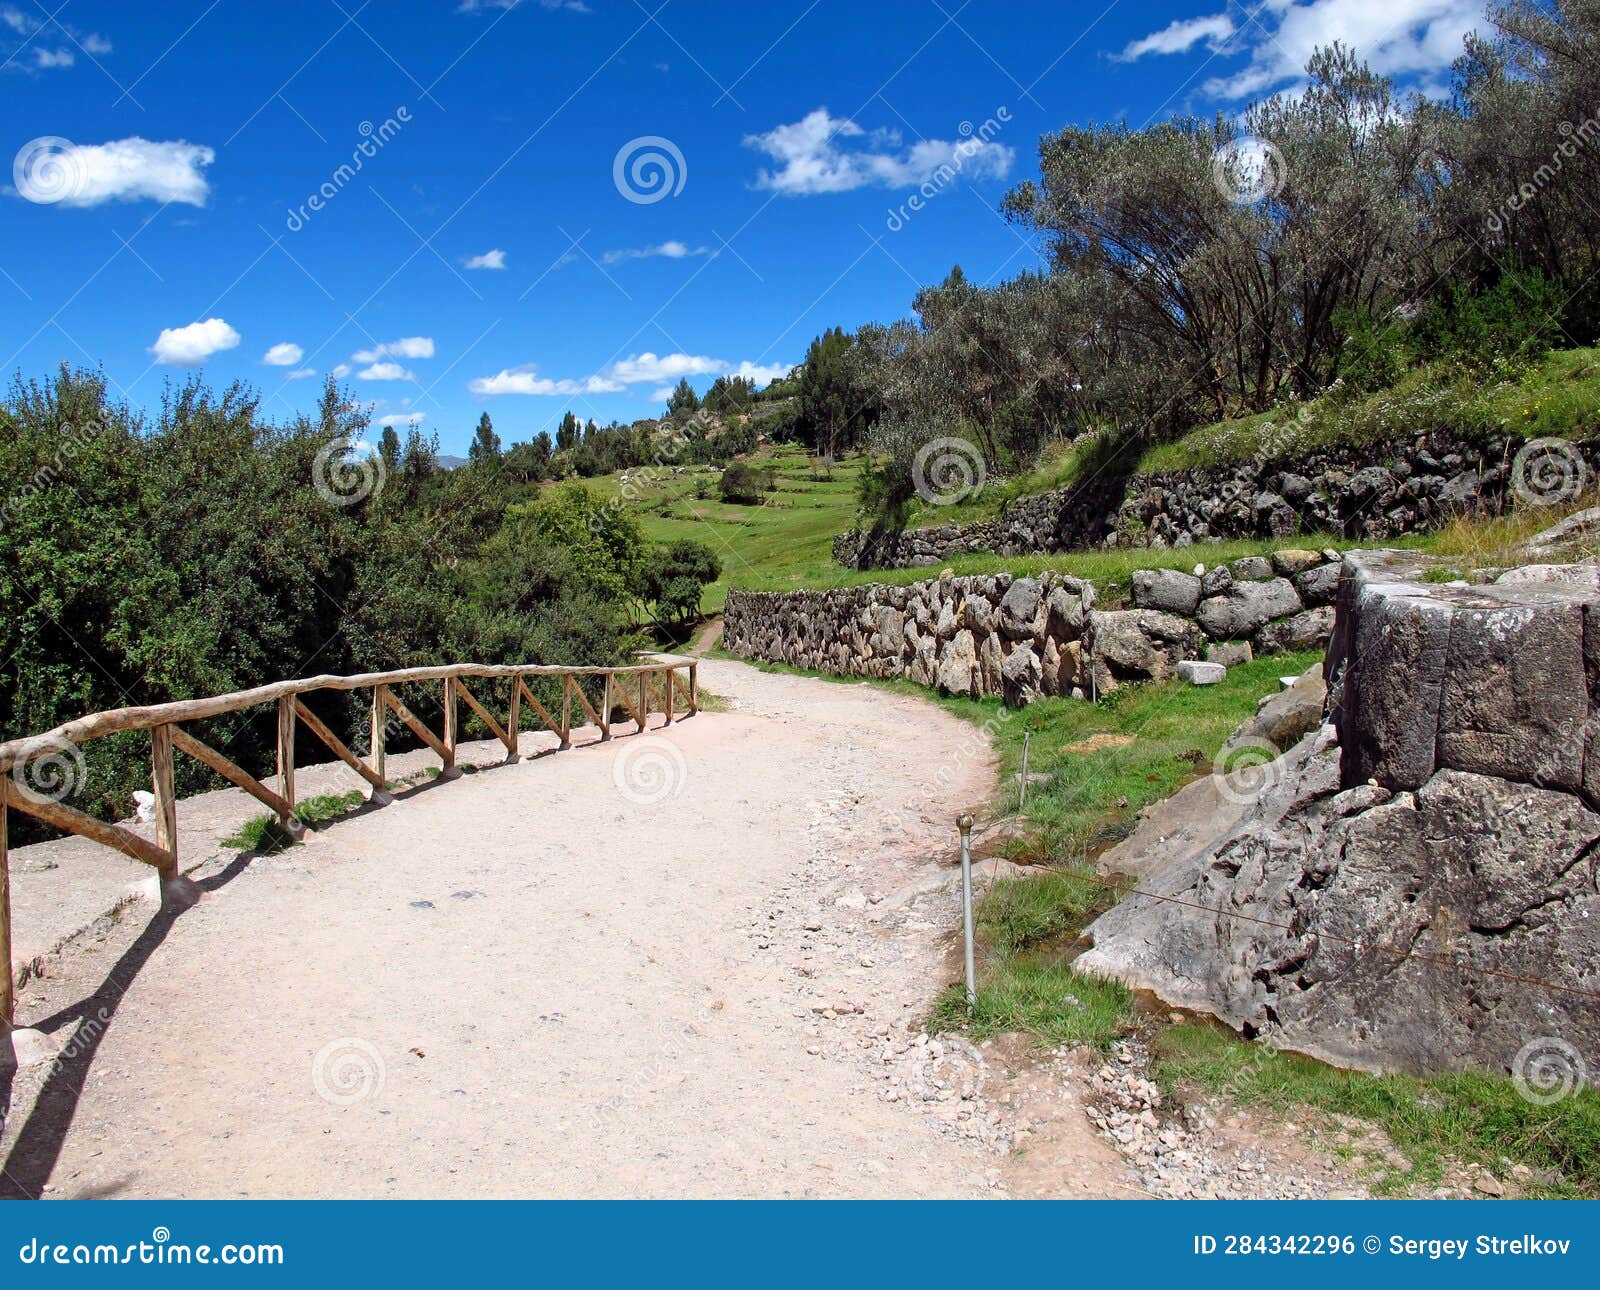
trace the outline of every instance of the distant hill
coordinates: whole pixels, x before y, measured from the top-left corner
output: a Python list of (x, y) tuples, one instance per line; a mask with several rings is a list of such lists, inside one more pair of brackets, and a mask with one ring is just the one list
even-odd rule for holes
[(435, 457), (437, 466), (441, 469), (452, 470), (467, 465), (467, 458), (454, 455), (440, 454)]

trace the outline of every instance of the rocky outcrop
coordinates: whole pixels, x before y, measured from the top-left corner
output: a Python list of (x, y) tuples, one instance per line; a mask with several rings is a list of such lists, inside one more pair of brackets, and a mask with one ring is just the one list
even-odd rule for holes
[(1212, 1013), (1249, 1035), (1346, 1066), (1416, 1072), (1484, 1068), (1549, 1079), (1553, 1062), (1600, 1071), (1600, 802), (1589, 769), (1600, 761), (1590, 741), (1600, 707), (1600, 587), (1591, 575), (1441, 586), (1414, 580), (1416, 557), (1377, 552), (1350, 557), (1341, 583), (1338, 624), (1327, 664), (1331, 720), (1278, 759), (1241, 764), (1228, 753), (1262, 741), (1248, 737), (1226, 749), (1213, 776), (1185, 790), (1116, 850), (1141, 887), (1088, 929), (1093, 945), (1077, 964), (1152, 991), (1168, 1004)]
[[(1185, 546), (1208, 539), (1285, 537), (1300, 532), (1330, 532), (1367, 543), (1432, 529), (1459, 514), (1499, 514), (1505, 507), (1518, 440), (1496, 437), (1480, 444), (1452, 434), (1429, 433), (1408, 440), (1330, 447), (1291, 461), (1262, 458), (1095, 483), (1017, 499), (995, 520), (900, 531), (846, 532), (834, 540), (835, 559), (853, 568), (921, 567), (977, 550), (1016, 554), (1060, 552), (1102, 546)], [(1600, 445), (1576, 445), (1592, 468), (1600, 469)]]
[(878, 584), (833, 590), (774, 593), (731, 592), (725, 610), (723, 645), (736, 655), (845, 675), (907, 679), (954, 695), (997, 695), (1018, 706), (1044, 695), (1099, 697), (1128, 682), (1167, 679), (1179, 663), (1219, 652), (1237, 662), (1260, 653), (1321, 647), (1333, 625), (1332, 610), (1310, 609), (1293, 579), (1337, 580), (1338, 554), (1290, 550), (1267, 557), (1249, 557), (1203, 575), (1168, 569), (1142, 571), (1134, 576), (1130, 609), (1098, 609), (1095, 589), (1088, 581), (1051, 571), (1036, 579), (1003, 574), (932, 579), (904, 586)]

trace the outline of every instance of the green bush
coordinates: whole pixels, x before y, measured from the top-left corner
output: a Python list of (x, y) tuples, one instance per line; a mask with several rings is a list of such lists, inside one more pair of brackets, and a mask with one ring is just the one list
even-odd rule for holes
[(737, 504), (760, 505), (776, 485), (771, 471), (752, 466), (747, 463), (734, 461), (723, 472), (719, 485), (719, 494), (724, 501)]

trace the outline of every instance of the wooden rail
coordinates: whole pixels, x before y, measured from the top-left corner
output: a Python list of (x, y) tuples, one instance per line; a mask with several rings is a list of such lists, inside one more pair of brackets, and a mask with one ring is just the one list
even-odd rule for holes
[[(164, 887), (178, 880), (177, 805), (173, 776), (173, 752), (194, 758), (271, 809), (285, 829), (298, 837), (303, 828), (296, 815), (294, 743), (298, 727), (303, 726), (370, 786), (373, 804), (389, 803), (384, 774), (386, 731), (392, 713), (440, 758), (445, 774), (455, 771), (458, 731), (458, 702), (465, 702), (514, 758), (517, 754), (521, 713), (525, 704), (569, 749), (573, 697), (606, 741), (611, 738), (612, 709), (621, 706), (642, 732), (650, 715), (648, 685), (653, 676), (664, 683), (663, 713), (669, 725), (678, 714), (680, 694), (691, 716), (698, 712), (697, 659), (669, 657), (641, 664), (614, 668), (463, 664), (346, 676), (323, 675), (208, 698), (96, 712), (36, 736), (0, 743), (0, 1039), (12, 1029), (15, 1013), (7, 843), (8, 813), (13, 807), (55, 828), (107, 845), (157, 869)], [(22, 772), (43, 758), (76, 757), (79, 745), (112, 733), (149, 730), (156, 842), (28, 789)], [(181, 725), (268, 704), (276, 705), (277, 787), (270, 788), (220, 752), (183, 729)], [(350, 691), (371, 689), (370, 753), (364, 762), (304, 702), (305, 695), (321, 691)], [(438, 684), (442, 690), (443, 716), (439, 734), (428, 728), (395, 692), (400, 685)], [(512, 679), (508, 715), (504, 724), (470, 691), (465, 681)], [(536, 698), (527, 680), (540, 677), (560, 678), (562, 690), (559, 719)], [(584, 678), (600, 679), (603, 697), (597, 711), (578, 683)], [(677, 672), (687, 671), (687, 688), (680, 689)]]

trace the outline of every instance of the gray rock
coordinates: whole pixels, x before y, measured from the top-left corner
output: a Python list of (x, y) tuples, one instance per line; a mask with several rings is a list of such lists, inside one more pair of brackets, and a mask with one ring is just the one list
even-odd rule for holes
[(1280, 751), (1287, 751), (1322, 726), (1327, 692), (1321, 664), (1306, 672), (1285, 689), (1264, 697), (1258, 705), (1256, 713), (1238, 727), (1224, 744), (1219, 760), (1226, 761), (1230, 753), (1239, 748), (1267, 746)]
[(1268, 624), (1259, 629), (1254, 638), (1256, 651), (1261, 654), (1306, 651), (1326, 645), (1333, 632), (1336, 616), (1333, 606), (1319, 606)]
[(1000, 602), (1000, 627), (1010, 640), (1033, 636), (1033, 623), (1040, 604), (1040, 586), (1038, 580), (1031, 578), (1019, 578), (1013, 581)]
[(1227, 565), (1219, 565), (1207, 571), (1201, 578), (1201, 586), (1202, 596), (1207, 598), (1225, 593), (1232, 587), (1235, 579), (1231, 570)]
[(964, 628), (956, 633), (939, 656), (936, 678), (936, 684), (941, 693), (966, 697), (976, 697), (979, 693), (977, 654), (973, 634)]
[(1336, 562), (1323, 564), (1298, 574), (1293, 578), (1294, 585), (1306, 604), (1312, 606), (1333, 604), (1337, 597), (1341, 564)]
[(1273, 553), (1270, 558), (1273, 569), (1279, 575), (1292, 578), (1297, 575), (1320, 566), (1323, 562), (1323, 557), (1319, 552), (1300, 549), (1283, 549)]
[(1055, 587), (1048, 595), (1048, 634), (1064, 639), (1075, 639), (1081, 634), (1085, 619), (1085, 610), (1081, 597), (1064, 587)]
[(1227, 669), (1221, 663), (1193, 660), (1182, 660), (1177, 663), (1177, 672), (1179, 677), (1193, 685), (1200, 686), (1219, 684), (1225, 679)]
[(1266, 557), (1251, 556), (1238, 558), (1229, 566), (1233, 579), (1238, 582), (1269, 579), (1273, 576), (1271, 561)]
[(1286, 578), (1274, 578), (1263, 582), (1238, 581), (1224, 594), (1201, 602), (1197, 615), (1200, 626), (1213, 639), (1247, 638), (1271, 620), (1299, 612), (1302, 606), (1297, 592)]
[(1001, 667), (1004, 699), (1008, 706), (1021, 707), (1034, 701), (1041, 693), (1043, 676), (1041, 661), (1028, 644), (1020, 644), (1005, 657)]
[(1183, 615), (1193, 615), (1199, 602), (1201, 591), (1201, 581), (1193, 575), (1172, 569), (1147, 569), (1135, 571), (1132, 576), (1132, 592), (1134, 605)]
[(962, 599), (959, 620), (962, 626), (981, 638), (997, 630), (999, 616), (997, 608), (991, 600), (980, 591), (975, 589), (968, 592)]
[(1240, 666), (1253, 662), (1254, 652), (1249, 641), (1227, 641), (1225, 642), (1212, 642), (1206, 646), (1205, 657), (1207, 661), (1218, 663), (1228, 668)]

